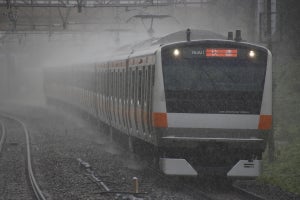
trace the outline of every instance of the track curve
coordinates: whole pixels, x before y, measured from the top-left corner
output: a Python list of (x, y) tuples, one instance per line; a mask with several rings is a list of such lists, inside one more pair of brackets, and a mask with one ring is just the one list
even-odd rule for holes
[(5, 127), (2, 121), (0, 121), (1, 128), (1, 132), (0, 147), (0, 153), (1, 153), (3, 146), (3, 145), (5, 141), (6, 134), (5, 129)]
[[(27, 159), (27, 171), (30, 182), (35, 195), (36, 199), (41, 200), (46, 200), (46, 199), (41, 190), (35, 178), (32, 168), (31, 156), (30, 145), (30, 140), (29, 133), (28, 131), (25, 123), (19, 119), (13, 116), (6, 114), (4, 114), (0, 113), (0, 116), (17, 122), (21, 125), (24, 131), (26, 139), (26, 151)], [(3, 138), (3, 142), (2, 139), (5, 135), (5, 130), (3, 122), (1, 122), (2, 130), (2, 134), (0, 146), (0, 151), (5, 140)]]

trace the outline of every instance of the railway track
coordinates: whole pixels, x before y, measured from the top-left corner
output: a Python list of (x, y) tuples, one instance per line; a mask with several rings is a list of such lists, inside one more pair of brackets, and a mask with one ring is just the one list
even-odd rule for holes
[[(198, 185), (203, 185), (203, 183), (199, 184), (200, 180), (194, 179), (194, 181), (190, 181), (191, 179), (186, 180), (182, 179), (180, 180), (182, 181), (175, 181), (177, 185), (178, 184), (182, 184), (182, 186), (186, 191), (190, 192), (195, 199), (206, 200), (266, 200), (268, 199), (261, 196), (246, 190), (240, 187), (236, 184), (234, 183), (233, 182), (231, 186), (224, 186), (229, 188), (224, 191), (218, 191), (218, 188), (207, 190), (209, 189), (203, 189), (203, 187)], [(158, 176), (165, 180), (171, 184), (174, 184), (174, 179), (171, 177), (166, 176), (160, 172), (160, 171), (150, 167), (148, 167), (148, 169)], [(224, 181), (224, 184), (229, 183), (226, 181)], [(207, 183), (205, 184), (209, 184), (211, 183)]]
[[(127, 191), (134, 191), (132, 190), (127, 190), (111, 182), (112, 181), (119, 183), (112, 177), (108, 178), (99, 176), (89, 171), (89, 167), (84, 166), (84, 169), (87, 170), (84, 174), (90, 181), (99, 186), (99, 189), (94, 190), (95, 194), (94, 193), (82, 195), (90, 197), (97, 196), (101, 199), (111, 198), (112, 199), (135, 199), (144, 200), (155, 199), (157, 198), (152, 198), (151, 193), (157, 193), (157, 191), (152, 190), (152, 186), (158, 182), (165, 182), (161, 185), (179, 185), (180, 191), (184, 196), (191, 196), (190, 199), (209, 200), (242, 200), (240, 199), (246, 200), (251, 199), (258, 200), (262, 200), (265, 198), (260, 197), (234, 185), (230, 190), (223, 192), (216, 191), (211, 191), (196, 182), (190, 182), (189, 179), (183, 179), (165, 176), (161, 172), (151, 168), (145, 171), (149, 174), (144, 177), (139, 172), (137, 177), (144, 182), (139, 183), (141, 187), (141, 191), (145, 191), (145, 193), (140, 195), (133, 193)], [(4, 152), (8, 146), (11, 150), (17, 146), (21, 146), (20, 144), (26, 140), (26, 144), (22, 148), (27, 150), (25, 158), (22, 162), (27, 163), (25, 176), (29, 190), (31, 194), (25, 194), (28, 196), (20, 196), (14, 199), (46, 199), (40, 189), (34, 177), (31, 161), (30, 150), (30, 140), (29, 133), (24, 122), (11, 116), (4, 116), (0, 114), (0, 152), (3, 151), (0, 155), (0, 168), (2, 173), (3, 162), (3, 158), (7, 152)], [(2, 183), (4, 180), (0, 172), (0, 199), (12, 199), (10, 196), (3, 196), (4, 190), (2, 189), (4, 184), (8, 185), (9, 183)], [(165, 195), (161, 196), (167, 199), (182, 199), (178, 196), (177, 191), (174, 191), (174, 196), (170, 196), (169, 192)], [(14, 133), (16, 138), (11, 139), (12, 134), (10, 132), (17, 128), (15, 123), (18, 123), (18, 133)], [(14, 122), (14, 128), (10, 128), (6, 125), (12, 125)], [(150, 179), (154, 176), (158, 176), (150, 181), (144, 179)], [(78, 161), (82, 167), (84, 163), (77, 160)], [(13, 168), (7, 165), (6, 168), (10, 169)], [(91, 187), (91, 184), (87, 183), (87, 187)], [(159, 195), (152, 195), (159, 198)], [(11, 186), (16, 188), (16, 184)], [(20, 190), (18, 195), (22, 195)], [(26, 134), (19, 134), (24, 132)], [(169, 184), (165, 184), (166, 181)], [(23, 166), (25, 172), (25, 165), (24, 167)], [(146, 186), (148, 183), (149, 187)], [(7, 191), (5, 195), (7, 195)], [(152, 181), (157, 180), (159, 181)]]
[[(1, 155), (0, 159), (1, 175), (1, 180), (0, 184), (2, 191), (0, 189), (0, 199), (29, 199), (46, 200), (35, 178), (32, 167), (32, 161), (30, 147), (30, 140), (29, 133), (27, 129), (26, 124), (22, 121), (15, 117), (7, 114), (0, 114), (0, 118), (2, 118), (1, 125), (1, 132), (2, 132), (0, 144), (0, 151)], [(24, 136), (20, 135), (20, 132), (24, 132)], [(26, 149), (25, 153), (24, 155), (24, 149)], [(6, 126), (9, 125), (10, 127)]]
[(246, 190), (247, 189), (244, 189), (235, 184), (232, 185), (234, 190), (239, 193), (249, 198), (249, 199), (256, 200), (268, 200), (262, 196), (256, 194)]
[(1, 131), (0, 147), (0, 154), (2, 151), (3, 146), (5, 139), (6, 135), (5, 128), (3, 121), (0, 121)]

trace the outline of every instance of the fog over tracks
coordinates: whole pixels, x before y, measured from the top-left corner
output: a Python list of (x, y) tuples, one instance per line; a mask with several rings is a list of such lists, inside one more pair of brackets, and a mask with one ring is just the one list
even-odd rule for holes
[[(29, 134), (27, 130), (26, 126), (23, 122), (16, 118), (6, 114), (0, 114), (0, 117), (6, 119), (6, 123), (11, 127), (8, 128), (4, 127), (4, 123), (2, 123), (2, 132), (1, 147), (3, 143), (6, 149), (1, 153), (3, 154), (2, 161), (3, 166), (1, 166), (2, 172), (6, 171), (6, 173), (1, 173), (2, 178), (3, 182), (1, 183), (3, 188), (2, 195), (3, 199), (37, 199), (41, 200), (45, 199), (36, 181), (34, 176), (31, 162), (30, 143)], [(24, 139), (24, 135), (20, 135), (23, 131), (26, 134)], [(19, 127), (16, 128), (16, 124), (12, 124), (11, 122), (16, 123)], [(23, 149), (26, 149), (26, 154), (24, 155)], [(6, 134), (6, 130), (8, 130), (9, 134)], [(27, 161), (27, 165), (25, 164), (25, 160)], [(32, 190), (35, 192), (33, 196)], [(29, 179), (28, 181), (27, 176)]]

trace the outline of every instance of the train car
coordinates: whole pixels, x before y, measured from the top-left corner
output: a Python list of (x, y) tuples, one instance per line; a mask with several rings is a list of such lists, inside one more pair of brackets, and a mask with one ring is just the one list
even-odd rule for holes
[(65, 68), (54, 68), (45, 70), (45, 93), (47, 98), (57, 101), (67, 103), (88, 113), (101, 123), (108, 127), (112, 136), (116, 136), (127, 143), (133, 151), (149, 155), (157, 166), (167, 175), (198, 176), (209, 174), (216, 175), (226, 175), (232, 177), (255, 177), (260, 174), (262, 154), (266, 145), (266, 139), (272, 128), (272, 59), (270, 51), (264, 47), (242, 41), (238, 30), (235, 40), (207, 31), (189, 30), (174, 33), (162, 38), (150, 40), (122, 49), (122, 53), (117, 53), (106, 60), (95, 64), (81, 65)]

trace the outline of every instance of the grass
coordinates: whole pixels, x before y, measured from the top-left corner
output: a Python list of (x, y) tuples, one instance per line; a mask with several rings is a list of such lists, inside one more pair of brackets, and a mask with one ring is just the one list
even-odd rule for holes
[(277, 186), (285, 190), (293, 193), (300, 194), (300, 59), (289, 63), (274, 67), (274, 98), (273, 113), (274, 111), (274, 130), (276, 149), (276, 160), (272, 163), (264, 162), (264, 171), (259, 180)]
[(269, 184), (278, 186), (285, 190), (296, 194), (300, 194), (300, 139), (296, 139), (293, 143), (287, 145), (280, 150), (281, 153), (278, 155), (276, 161), (272, 163), (264, 162), (264, 171), (262, 177), (259, 179), (262, 181)]

